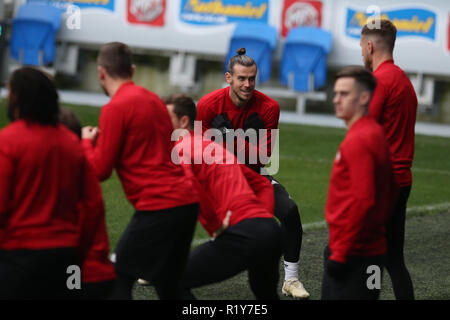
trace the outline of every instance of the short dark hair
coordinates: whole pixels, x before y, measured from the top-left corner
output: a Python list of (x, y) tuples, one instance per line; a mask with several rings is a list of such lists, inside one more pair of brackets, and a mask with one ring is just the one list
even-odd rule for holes
[(8, 104), (8, 112), (10, 120), (14, 120), (13, 116), (17, 111), (19, 118), (39, 123), (45, 125), (56, 125), (58, 121), (59, 106), (57, 90), (50, 76), (35, 68), (31, 67), (23, 67), (14, 71), (11, 75), (8, 81), (10, 96)]
[(106, 71), (112, 78), (117, 78), (124, 79), (132, 77), (132, 55), (131, 51), (128, 46), (122, 43), (118, 42), (112, 42), (104, 45), (100, 48), (99, 54), (97, 60), (98, 65), (102, 66)]
[(350, 66), (345, 68), (338, 72), (336, 76), (336, 81), (340, 78), (354, 78), (356, 85), (360, 88), (361, 92), (366, 90), (370, 92), (370, 96), (372, 96), (376, 86), (376, 80), (372, 73), (367, 69), (361, 66)]
[(189, 117), (189, 122), (192, 128), (194, 126), (194, 122), (196, 118), (196, 112), (197, 114), (196, 106), (194, 100), (190, 97), (184, 94), (173, 94), (163, 99), (166, 105), (170, 104), (174, 105), (174, 112), (179, 119), (185, 115)]
[[(394, 24), (390, 20), (384, 19), (376, 19), (372, 20), (364, 26), (360, 34), (366, 36), (374, 35), (378, 37), (385, 44), (387, 49), (391, 52), (393, 52), (396, 39), (397, 30)], [(379, 28), (377, 27), (379, 24)]]
[(256, 63), (254, 59), (246, 55), (246, 49), (244, 48), (239, 48), (237, 51), (237, 55), (233, 56), (230, 60), (228, 64), (227, 71), (231, 74), (233, 74), (233, 71), (234, 65), (238, 64), (246, 67), (250, 67), (254, 65), (256, 66)]
[(73, 132), (81, 139), (82, 128), (81, 123), (78, 117), (69, 109), (65, 108), (61, 108), (60, 112), (59, 113), (59, 119), (60, 123), (64, 125)]

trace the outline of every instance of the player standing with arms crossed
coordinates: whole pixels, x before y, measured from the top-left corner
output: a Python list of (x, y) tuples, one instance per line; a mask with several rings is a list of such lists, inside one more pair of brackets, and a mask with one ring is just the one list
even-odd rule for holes
[[(259, 173), (264, 164), (259, 161), (252, 163), (248, 161), (253, 156), (260, 154), (260, 149), (265, 149), (267, 155), (270, 157), (272, 138), (270, 129), (278, 129), (278, 123), (280, 110), (277, 102), (255, 89), (257, 69), (255, 61), (250, 57), (245, 55), (245, 48), (238, 49), (238, 54), (230, 59), (225, 77), (229, 86), (225, 88), (216, 90), (200, 99), (197, 105), (197, 120), (202, 122), (203, 131), (212, 128), (220, 129), (226, 139), (227, 131), (240, 128), (244, 130), (253, 129), (257, 132), (261, 129), (267, 129), (266, 145), (254, 145), (250, 142), (245, 141), (246, 164)], [(275, 209), (275, 216), (280, 220), (282, 229), (285, 278), (282, 290), (283, 294), (303, 299), (308, 298), (309, 294), (298, 279), (298, 268), (302, 239), (302, 227), (298, 207), (281, 184), (276, 181), (273, 177), (266, 175), (274, 187)], [(239, 153), (242, 150), (235, 150)]]
[(406, 206), (410, 194), (412, 183), (412, 175), (411, 170), (414, 154), (415, 125), (418, 102), (414, 88), (409, 79), (399, 67), (394, 64), (393, 53), (396, 37), (396, 27), (388, 20), (375, 20), (363, 27), (361, 34), (361, 46), (364, 63), (367, 68), (372, 71), (377, 81), (377, 85), (368, 112), (383, 126), (388, 143), (395, 179), (399, 188), (397, 201), (387, 228), (388, 252), (386, 266), (391, 278), (396, 299), (401, 300), (414, 300), (413, 284), (404, 260), (404, 249)]

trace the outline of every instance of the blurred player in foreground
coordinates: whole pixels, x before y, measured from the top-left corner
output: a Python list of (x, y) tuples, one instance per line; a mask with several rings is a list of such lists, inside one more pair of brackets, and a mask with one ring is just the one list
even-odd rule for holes
[[(335, 95), (333, 100), (336, 116), (345, 121), (348, 131), (334, 159), (326, 204), (325, 215), (329, 230), (329, 244), (325, 249), (324, 258), (325, 268), (322, 285), (322, 299), (356, 299), (373, 300), (379, 297), (382, 273), (386, 251), (386, 237), (385, 230), (387, 221), (391, 212), (395, 194), (395, 188), (388, 148), (382, 127), (372, 118), (367, 115), (371, 97), (375, 88), (376, 82), (370, 71), (362, 67), (348, 67), (338, 73), (334, 88)], [(372, 283), (370, 279), (370, 272), (376, 272)]]
[[(12, 123), (0, 132), (0, 299), (57, 299), (74, 298), (76, 290), (70, 291), (67, 285), (68, 267), (80, 265), (94, 236), (92, 226), (104, 210), (103, 201), (97, 195), (100, 190), (95, 187), (99, 185), (86, 159), (77, 137), (58, 121), (59, 106), (56, 88), (47, 75), (31, 67), (24, 67), (13, 72), (8, 82), (8, 116)], [(78, 210), (82, 205), (85, 210)], [(80, 229), (80, 219), (83, 224)]]

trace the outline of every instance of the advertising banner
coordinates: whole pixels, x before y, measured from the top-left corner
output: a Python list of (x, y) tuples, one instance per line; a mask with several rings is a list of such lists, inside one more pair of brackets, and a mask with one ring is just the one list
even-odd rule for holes
[[(434, 41), (436, 40), (436, 21), (437, 13), (430, 10), (419, 8), (412, 8), (407, 7), (399, 9), (379, 12), (379, 17), (383, 19), (388, 19), (393, 22), (397, 29), (397, 38), (408, 37), (417, 37)], [(345, 32), (348, 37), (359, 39), (362, 27), (367, 23), (368, 19), (376, 17), (376, 15), (367, 14), (364, 10), (360, 10), (351, 8), (347, 8)]]
[(127, 0), (127, 21), (132, 24), (139, 24), (153, 26), (164, 26), (164, 19), (166, 8), (166, 0)]
[(322, 18), (322, 1), (296, 0), (285, 0), (283, 7), (281, 24), (281, 36), (286, 37), (289, 30), (296, 27), (305, 26), (311, 26), (320, 27)]
[(267, 23), (268, 21), (269, 0), (192, 0), (180, 0), (180, 20), (183, 22), (196, 25), (220, 25), (229, 23), (246, 22), (253, 22), (251, 21)]
[(78, 0), (80, 1), (72, 0), (28, 0), (28, 2), (32, 2), (47, 3), (52, 4), (58, 7), (66, 7), (69, 5), (73, 5), (77, 6), (81, 9), (90, 8), (96, 8), (105, 9), (110, 11), (114, 11), (115, 0)]

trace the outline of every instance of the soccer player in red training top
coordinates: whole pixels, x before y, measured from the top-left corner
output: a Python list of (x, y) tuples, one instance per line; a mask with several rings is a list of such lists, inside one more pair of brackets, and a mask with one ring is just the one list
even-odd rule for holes
[(406, 74), (393, 62), (393, 53), (396, 37), (396, 27), (388, 20), (376, 20), (363, 27), (361, 35), (361, 44), (363, 60), (366, 67), (372, 71), (377, 81), (377, 85), (368, 112), (383, 126), (388, 143), (395, 179), (399, 189), (397, 202), (387, 228), (388, 251), (386, 266), (391, 278), (396, 299), (414, 299), (413, 285), (408, 271), (406, 267), (403, 254), (405, 231), (406, 206), (412, 186), (412, 176), (411, 169), (414, 153), (415, 123), (418, 102), (414, 88)]
[(177, 146), (182, 154), (182, 160), (187, 171), (193, 179), (200, 198), (199, 220), (207, 231), (214, 239), (195, 248), (190, 254), (182, 287), (186, 288), (185, 299), (195, 299), (190, 290), (195, 288), (227, 279), (243, 271), (248, 270), (250, 286), (257, 299), (279, 299), (277, 288), (279, 276), (279, 263), (281, 255), (281, 231), (273, 216), (274, 199), (273, 188), (267, 179), (256, 173), (243, 164), (238, 164), (237, 159), (222, 146), (204, 138), (199, 127), (199, 134), (193, 133), (196, 108), (192, 99), (183, 95), (172, 95), (165, 100), (175, 129), (185, 129), (183, 139)]
[[(376, 82), (370, 71), (362, 67), (348, 67), (338, 73), (334, 89), (335, 95), (333, 100), (336, 116), (344, 121), (349, 131), (340, 146), (333, 163), (325, 211), (325, 215), (329, 230), (329, 243), (324, 252), (325, 266), (322, 287), (322, 299), (378, 299), (383, 267), (383, 260), (386, 249), (385, 227), (391, 211), (395, 194), (395, 188), (388, 148), (382, 127), (372, 118), (367, 115), (369, 104)], [(373, 279), (368, 279), (374, 271)]]
[[(198, 103), (197, 121), (202, 121), (203, 130), (215, 128), (221, 131), (225, 140), (231, 139), (227, 137), (230, 130), (242, 129), (250, 139), (244, 143), (245, 159), (241, 160), (240, 154), (244, 151), (239, 148), (239, 143), (233, 147), (233, 141), (226, 141), (227, 148), (232, 145), (239, 160), (246, 163), (249, 167), (261, 173), (270, 180), (274, 187), (275, 207), (275, 215), (281, 222), (283, 241), (285, 280), (282, 290), (283, 294), (302, 299), (308, 298), (309, 294), (298, 279), (298, 268), (302, 239), (302, 226), (297, 205), (282, 185), (271, 176), (264, 174), (264, 161), (260, 158), (261, 154), (270, 156), (273, 137), (271, 133), (273, 129), (277, 129), (280, 111), (278, 103), (274, 100), (255, 89), (255, 84), (257, 69), (255, 61), (250, 57), (245, 55), (245, 48), (238, 49), (238, 54), (230, 59), (225, 77), (229, 86), (206, 95)], [(252, 133), (255, 129), (258, 137), (252, 141)]]
[(102, 108), (99, 121), (99, 128), (85, 127), (82, 131), (82, 144), (98, 178), (102, 181), (108, 178), (115, 168), (128, 199), (136, 211), (119, 241), (115, 250), (116, 285), (112, 295), (112, 299), (131, 299), (132, 285), (140, 276), (152, 282), (160, 299), (182, 299), (181, 279), (186, 263), (197, 219), (198, 203), (192, 186), (186, 178), (183, 168), (174, 164), (171, 160), (171, 151), (174, 144), (171, 140), (172, 124), (164, 102), (155, 94), (133, 83), (132, 78), (134, 67), (131, 61), (132, 55), (128, 47), (121, 43), (110, 43), (101, 47), (98, 58), (98, 68), (100, 84), (111, 98), (110, 102)]
[[(81, 288), (79, 294), (81, 299), (107, 299), (111, 295), (116, 277), (114, 267), (109, 258), (109, 241), (106, 226), (104, 209), (100, 213), (92, 224), (94, 237), (90, 243), (86, 244), (87, 250), (82, 266)], [(77, 116), (69, 109), (61, 108), (59, 115), (59, 122), (72, 130), (81, 140), (81, 123)], [(85, 192), (97, 196), (98, 201), (103, 201), (100, 185), (92, 170), (92, 181)], [(81, 228), (85, 225), (84, 220), (89, 216), (89, 203), (80, 203), (79, 208), (81, 213), (81, 218), (79, 224)]]
[[(84, 155), (78, 139), (71, 131), (58, 123), (59, 104), (57, 91), (52, 82), (43, 72), (25, 66), (13, 72), (8, 82), (8, 117), (13, 122), (0, 132), (0, 299), (60, 299), (73, 297), (73, 291), (69, 292), (67, 284), (69, 276), (67, 272), (69, 267), (80, 265), (86, 252), (86, 246), (93, 240), (92, 226), (104, 209), (103, 202), (95, 192), (102, 192), (95, 188), (97, 181)], [(84, 212), (83, 224), (80, 231), (79, 221)], [(84, 211), (79, 211), (79, 205), (84, 205)]]

